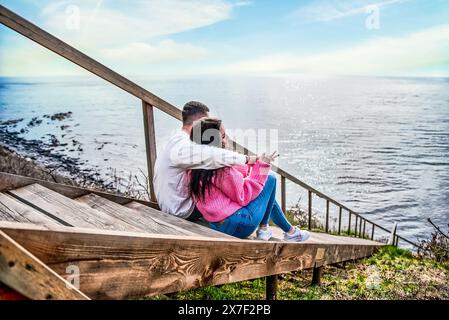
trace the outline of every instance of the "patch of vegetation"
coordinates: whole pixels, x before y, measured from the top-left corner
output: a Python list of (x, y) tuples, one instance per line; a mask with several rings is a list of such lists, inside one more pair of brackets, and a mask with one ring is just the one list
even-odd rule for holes
[[(312, 275), (311, 270), (307, 270), (280, 275), (278, 283), (278, 299), (299, 300), (318, 300), (334, 299), (338, 300), (359, 299), (449, 299), (449, 263), (441, 263), (431, 259), (418, 257), (409, 251), (386, 245), (371, 257), (355, 262), (351, 262), (334, 266), (325, 266), (320, 286), (310, 286)], [(195, 289), (173, 294), (155, 296), (149, 299), (187, 299), (191, 300), (208, 299), (216, 300), (227, 299), (265, 299), (265, 279), (256, 279), (256, 280), (218, 286)]]
[[(293, 206), (286, 210), (287, 211), (285, 214), (289, 222), (302, 228), (308, 227), (308, 212), (302, 209), (300, 205), (300, 198), (297, 203)], [(317, 212), (313, 211), (311, 218), (311, 228), (316, 230), (320, 230), (320, 231), (324, 230), (324, 226), (319, 220)]]
[(434, 229), (429, 239), (420, 242), (420, 248), (418, 254), (423, 257), (427, 257), (435, 260), (439, 262), (449, 262), (449, 235), (444, 232), (436, 225), (432, 222), (430, 218), (428, 220), (431, 225), (432, 225)]

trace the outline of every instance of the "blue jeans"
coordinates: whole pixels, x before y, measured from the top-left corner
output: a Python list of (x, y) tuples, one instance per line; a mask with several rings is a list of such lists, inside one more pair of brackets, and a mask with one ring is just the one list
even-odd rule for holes
[(254, 232), (260, 224), (267, 224), (270, 219), (285, 232), (289, 231), (292, 226), (287, 220), (279, 205), (275, 199), (276, 193), (276, 179), (273, 175), (268, 175), (265, 185), (258, 197), (246, 206), (239, 209), (221, 223), (210, 223), (211, 228), (224, 233), (240, 238), (246, 238)]

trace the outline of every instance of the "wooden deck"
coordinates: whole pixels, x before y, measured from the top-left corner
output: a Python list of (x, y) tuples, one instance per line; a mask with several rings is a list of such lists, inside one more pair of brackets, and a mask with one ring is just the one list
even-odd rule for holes
[[(241, 240), (188, 221), (166, 214), (147, 204), (140, 203), (128, 198), (127, 204), (122, 197), (95, 194), (86, 189), (82, 194), (71, 187), (8, 174), (0, 173), (0, 230), (20, 245), (33, 257), (63, 277), (68, 277), (67, 268), (74, 264), (80, 271), (80, 291), (91, 298), (99, 299), (119, 299), (179, 291), (197, 287), (234, 282), (326, 265), (369, 256), (382, 244), (365, 239), (334, 236), (322, 233), (313, 233), (310, 239), (302, 243), (290, 243), (281, 241), (281, 231), (275, 228), (275, 238), (271, 241)], [(0, 247), (0, 281), (10, 285), (9, 268), (5, 265), (9, 258), (1, 259), (7, 253)]]

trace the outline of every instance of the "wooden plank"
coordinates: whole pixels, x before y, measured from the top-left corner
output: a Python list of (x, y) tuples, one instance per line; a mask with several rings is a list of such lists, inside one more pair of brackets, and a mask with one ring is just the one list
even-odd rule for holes
[(183, 235), (200, 235), (197, 234), (158, 219), (154, 219), (151, 215), (145, 214), (144, 212), (132, 209), (118, 204), (109, 200), (92, 194), (75, 199), (79, 202), (87, 205), (94, 209), (105, 213), (115, 218), (123, 221), (140, 229), (150, 233), (160, 234)]
[(193, 233), (208, 237), (221, 238), (236, 239), (236, 238), (201, 225), (197, 223), (190, 222), (184, 219), (176, 217), (171, 215), (141, 204), (137, 202), (131, 202), (125, 205), (125, 206), (139, 211), (144, 214), (151, 217), (159, 223), (164, 223), (164, 222), (177, 227), (181, 229), (187, 230)]
[(58, 193), (53, 191), (38, 184), (33, 184), (15, 190), (11, 190), (10, 193), (27, 204), (35, 206), (35, 208), (50, 215), (63, 220), (71, 226), (114, 230), (133, 231), (144, 231), (141, 229), (137, 228), (118, 219), (112, 217), (100, 211), (92, 209), (88, 206), (63, 196)]
[(147, 162), (148, 180), (148, 184), (151, 200), (152, 201), (157, 202), (153, 183), (154, 172), (154, 168), (156, 160), (156, 140), (154, 119), (153, 110), (153, 106), (144, 101), (142, 101), (143, 116), (145, 137), (146, 150)]
[(251, 279), (355, 259), (371, 255), (380, 245), (376, 244), (364, 245), (317, 243), (298, 243), (242, 240), (236, 239), (219, 239), (199, 237), (143, 234), (103, 230), (89, 230), (76, 228), (60, 227), (56, 230), (43, 230), (38, 227), (22, 226), (18, 224), (0, 222), (1, 229), (58, 273), (64, 274), (68, 264), (73, 263), (80, 267), (80, 289), (92, 298), (111, 299), (119, 299), (179, 291), (202, 286), (217, 285)]
[(87, 188), (81, 188), (69, 185), (60, 184), (42, 180), (6, 173), (0, 171), (0, 191), (6, 191), (19, 188), (36, 183), (72, 199), (88, 194), (93, 193), (120, 204), (125, 204), (131, 201), (135, 201), (154, 208), (159, 209), (157, 203), (129, 198), (113, 194)]
[(6, 194), (0, 193), (0, 220), (5, 221), (31, 223), (39, 225), (44, 225), (50, 227), (62, 224), (52, 219), (38, 211), (20, 202)]
[(31, 299), (42, 300), (44, 299), (49, 300), (51, 299), (64, 300), (68, 299), (73, 300), (88, 300), (88, 297), (43, 263), (6, 234), (0, 230), (0, 281), (27, 297)]

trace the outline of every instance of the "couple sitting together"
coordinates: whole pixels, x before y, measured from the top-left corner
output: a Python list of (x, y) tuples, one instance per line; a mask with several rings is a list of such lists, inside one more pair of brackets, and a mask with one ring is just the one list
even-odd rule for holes
[(291, 225), (286, 218), (275, 198), (276, 194), (276, 178), (269, 173), (271, 163), (277, 155), (246, 156), (226, 149), (226, 135), (224, 126), (220, 120), (208, 117), (209, 108), (200, 102), (192, 101), (186, 104), (182, 111), (183, 126), (181, 131), (170, 138), (162, 153), (158, 155), (155, 165), (154, 185), (156, 197), (161, 211), (192, 221), (204, 217), (212, 229), (240, 238), (246, 238), (256, 231), (257, 239), (268, 240), (273, 236), (269, 226), (270, 219), (284, 231), (284, 240), (298, 242), (308, 240), (309, 233)]

